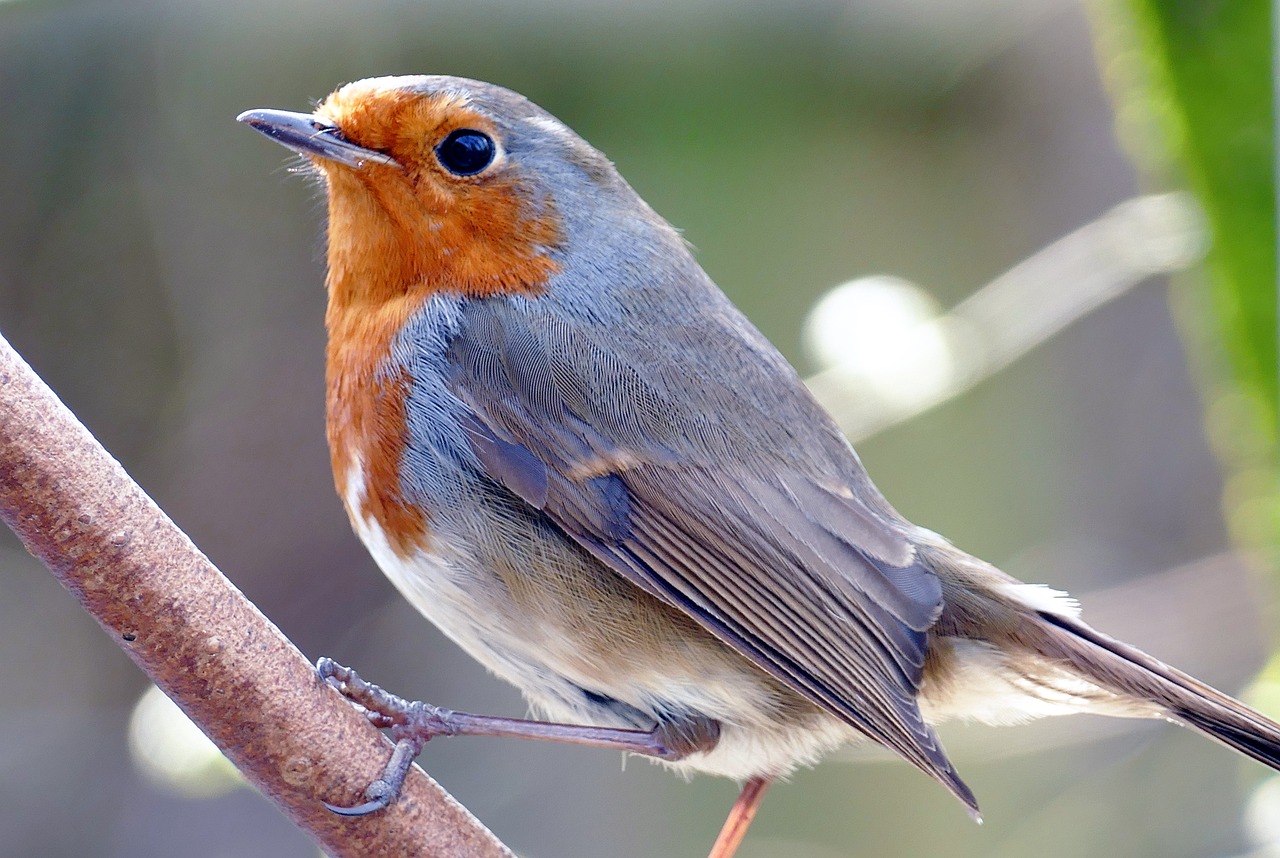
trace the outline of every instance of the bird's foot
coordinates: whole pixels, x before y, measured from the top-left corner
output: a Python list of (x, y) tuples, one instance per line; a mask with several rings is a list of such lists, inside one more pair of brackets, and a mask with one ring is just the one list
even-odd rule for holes
[(398, 797), (409, 769), (427, 741), (434, 735), (446, 735), (452, 732), (447, 725), (447, 719), (437, 715), (449, 712), (418, 702), (410, 702), (362, 679), (355, 671), (323, 656), (317, 661), (316, 668), (321, 678), (360, 709), (375, 727), (390, 729), (396, 747), (381, 776), (367, 786), (364, 792), (365, 801), (352, 807), (324, 803), (331, 812), (346, 816), (363, 816), (385, 808)]
[(533, 739), (613, 749), (675, 762), (693, 753), (711, 751), (719, 741), (720, 725), (712, 719), (701, 717), (660, 724), (649, 731), (535, 721), (458, 712), (418, 701), (408, 701), (360, 678), (354, 671), (327, 658), (320, 658), (316, 665), (319, 675), (363, 712), (373, 726), (389, 729), (396, 748), (381, 777), (365, 789), (365, 802), (352, 807), (327, 806), (334, 812), (352, 816), (364, 815), (388, 807), (397, 797), (413, 761), (428, 741), (436, 736), (481, 735)]

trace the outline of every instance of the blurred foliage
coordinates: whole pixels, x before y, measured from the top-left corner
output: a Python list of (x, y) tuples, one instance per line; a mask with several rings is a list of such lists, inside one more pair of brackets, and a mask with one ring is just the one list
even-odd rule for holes
[(1183, 326), (1200, 362), (1210, 439), (1228, 470), (1223, 503), (1228, 525), (1239, 543), (1269, 552), (1273, 568), (1278, 558), (1273, 549), (1280, 540), (1280, 445), (1277, 441), (1280, 409), (1280, 375), (1278, 371), (1275, 153), (1272, 96), (1271, 7), (1265, 0), (1189, 3), (1178, 0), (1131, 0), (1126, 7), (1110, 7), (1098, 29), (1104, 62), (1120, 79), (1117, 94), (1122, 135), (1142, 165), (1158, 173), (1179, 172), (1200, 199), (1213, 234), (1206, 281), (1189, 284), (1178, 295)]

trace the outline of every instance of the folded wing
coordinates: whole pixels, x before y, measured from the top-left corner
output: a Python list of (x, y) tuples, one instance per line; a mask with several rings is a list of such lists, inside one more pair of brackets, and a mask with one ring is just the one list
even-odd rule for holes
[[(551, 315), (537, 316), (497, 302), (474, 305), (462, 333), (450, 346), (451, 387), (469, 410), (463, 424), (472, 448), (488, 475), (544, 514), (597, 558), (647, 592), (679, 608), (781, 682), (939, 779), (972, 808), (977, 806), (917, 708), (915, 698), (923, 673), (927, 632), (942, 608), (937, 576), (918, 562), (912, 545), (897, 526), (862, 502), (844, 473), (814, 473), (833, 456), (829, 446), (810, 458), (801, 448), (813, 434), (794, 433), (790, 450), (771, 450), (752, 443), (749, 426), (723, 432), (726, 414), (752, 413), (723, 402), (695, 402), (670, 394), (656, 379), (666, 367), (624, 362)], [(824, 425), (828, 418), (793, 378), (778, 394)], [(866, 480), (850, 451), (842, 468)], [(712, 386), (720, 398), (735, 396), (731, 386)]]

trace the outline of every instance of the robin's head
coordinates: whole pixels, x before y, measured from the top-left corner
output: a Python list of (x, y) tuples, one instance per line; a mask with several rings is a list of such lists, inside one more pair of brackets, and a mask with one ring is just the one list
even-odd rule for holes
[(578, 215), (607, 203), (610, 197), (637, 199), (602, 155), (549, 114), (516, 93), (485, 83), (437, 75), (363, 79), (336, 90), (311, 115), (273, 110), (248, 110), (239, 119), (307, 158), (323, 176), (328, 186), (331, 285), (355, 277), (369, 298), (414, 291), (450, 291), (472, 296), (512, 293), (537, 294), (561, 267), (556, 254), (566, 240), (565, 209)]

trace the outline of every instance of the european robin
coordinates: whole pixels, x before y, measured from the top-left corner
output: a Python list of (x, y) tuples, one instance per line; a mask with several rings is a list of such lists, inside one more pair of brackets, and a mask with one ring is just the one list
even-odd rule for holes
[(470, 715), (400, 700), (325, 659), (320, 670), (398, 740), (396, 755), (353, 814), (373, 811), (392, 802), (412, 758), (433, 734), (494, 733), (620, 748), (686, 772), (709, 772), (747, 783), (712, 853), (732, 855), (768, 783), (846, 743), (869, 737), (943, 783), (977, 817), (977, 803), (952, 766), (931, 725), (952, 717), (998, 723), (1073, 711), (1168, 719), (1280, 769), (1280, 726), (1239, 702), (1081, 622), (1077, 604), (1061, 592), (1020, 582), (898, 515), (872, 483), (849, 444), (784, 359), (705, 275), (679, 234), (638, 197), (601, 153), (525, 97), (487, 83), (439, 75), (360, 80), (334, 91), (313, 114), (253, 109), (239, 119), (308, 159), (324, 181), (328, 194), (327, 427), (336, 485), (355, 530), (393, 583), (415, 607), (491, 671), (519, 687), (546, 723)]

